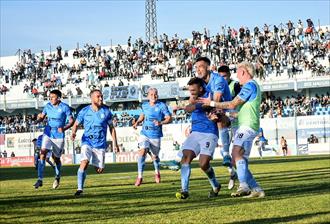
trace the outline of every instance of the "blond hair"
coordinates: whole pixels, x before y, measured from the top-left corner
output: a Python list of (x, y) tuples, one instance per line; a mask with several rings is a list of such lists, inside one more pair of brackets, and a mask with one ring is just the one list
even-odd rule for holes
[(156, 94), (158, 94), (158, 90), (156, 88), (152, 87), (148, 88), (148, 94), (152, 91), (156, 92)]
[(253, 78), (255, 74), (255, 67), (252, 63), (248, 62), (241, 62), (243, 63), (239, 63), (237, 67), (237, 69), (242, 68)]

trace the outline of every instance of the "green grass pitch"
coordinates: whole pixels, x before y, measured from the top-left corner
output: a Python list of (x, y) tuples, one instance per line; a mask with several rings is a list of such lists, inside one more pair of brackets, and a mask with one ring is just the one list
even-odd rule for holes
[(305, 157), (291, 157), (255, 159), (251, 159), (250, 168), (266, 193), (266, 198), (260, 199), (230, 198), (231, 191), (227, 190), (228, 172), (224, 167), (220, 166), (221, 161), (213, 161), (217, 177), (222, 184), (222, 190), (218, 198), (212, 199), (207, 198), (210, 187), (208, 180), (195, 161), (192, 165), (192, 170), (190, 186), (190, 198), (184, 201), (180, 201), (175, 198), (175, 194), (180, 188), (180, 173), (168, 170), (162, 170), (162, 184), (154, 184), (152, 164), (148, 163), (144, 177), (145, 183), (139, 187), (134, 186), (136, 174), (136, 164), (107, 164), (105, 173), (99, 175), (90, 167), (88, 171), (83, 197), (77, 198), (73, 196), (76, 189), (76, 173), (78, 166), (64, 166), (60, 187), (56, 190), (52, 190), (53, 172), (50, 167), (46, 168), (44, 186), (37, 190), (32, 186), (36, 180), (36, 170), (32, 168), (0, 168), (0, 223), (136, 223), (140, 224), (149, 223), (207, 223), (234, 223), (238, 224), (255, 223), (330, 223), (330, 156), (307, 156)]

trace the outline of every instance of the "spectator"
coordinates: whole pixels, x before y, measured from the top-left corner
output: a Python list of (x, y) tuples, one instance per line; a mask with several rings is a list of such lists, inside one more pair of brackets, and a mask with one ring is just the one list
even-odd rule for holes
[(312, 133), (308, 139), (307, 138), (308, 144), (314, 144), (319, 142), (318, 138), (313, 134)]
[(180, 149), (180, 144), (176, 141), (173, 142), (174, 149), (175, 151), (179, 151)]
[(288, 150), (287, 140), (284, 138), (284, 136), (281, 137), (281, 142), (280, 142), (283, 153), (283, 156), (287, 156)]
[(5, 149), (3, 152), (3, 157), (6, 158), (7, 158), (7, 153)]
[(11, 157), (15, 157), (15, 153), (13, 151), (11, 154)]

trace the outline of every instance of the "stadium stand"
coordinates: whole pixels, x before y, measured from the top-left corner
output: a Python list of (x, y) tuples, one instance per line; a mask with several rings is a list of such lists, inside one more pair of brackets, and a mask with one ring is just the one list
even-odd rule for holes
[[(0, 114), (0, 131), (8, 133), (19, 132), (28, 132), (36, 128), (33, 123), (34, 114), (6, 107), (11, 103), (18, 103), (22, 109), (25, 102), (36, 102), (35, 107), (27, 106), (25, 107), (40, 109), (40, 105), (47, 101), (47, 96), (52, 89), (60, 89), (63, 93), (65, 100), (74, 98), (81, 104), (89, 102), (82, 100), (88, 97), (90, 90), (94, 88), (102, 89), (135, 85), (139, 87), (145, 83), (149, 85), (176, 82), (182, 92), (190, 77), (194, 76), (194, 69), (193, 64), (196, 58), (202, 55), (211, 57), (214, 71), (219, 65), (228, 64), (235, 80), (236, 64), (242, 61), (252, 61), (257, 67), (257, 79), (265, 92), (260, 111), (262, 117), (284, 117), (310, 115), (325, 115), (330, 114), (329, 103), (329, 94), (326, 88), (330, 86), (326, 84), (316, 91), (319, 86), (307, 86), (299, 88), (300, 82), (315, 80), (328, 82), (330, 74), (330, 37), (329, 26), (316, 28), (313, 24), (308, 23), (306, 29), (300, 20), (291, 28), (274, 26), (272, 30), (266, 23), (263, 29), (256, 27), (252, 31), (243, 26), (238, 29), (230, 27), (222, 27), (221, 32), (211, 37), (206, 28), (204, 32), (192, 31), (192, 38), (181, 38), (175, 35), (171, 38), (166, 34), (161, 35), (150, 42), (144, 42), (141, 38), (132, 43), (130, 37), (126, 45), (120, 45), (109, 47), (87, 44), (81, 48), (68, 51), (63, 51), (59, 45), (54, 53), (45, 52), (35, 53), (30, 50), (21, 51), (19, 56), (1, 57), (0, 80), (0, 105), (6, 112)], [(137, 104), (133, 109), (127, 109), (127, 105), (131, 105), (137, 98), (122, 103), (123, 109), (112, 102), (108, 103), (116, 113), (116, 123), (119, 127), (132, 125), (139, 113)], [(189, 122), (189, 116), (180, 110), (175, 117), (174, 122)], [(178, 99), (165, 99), (170, 104)], [(276, 89), (275, 85), (285, 87)], [(283, 92), (289, 90), (289, 96)]]

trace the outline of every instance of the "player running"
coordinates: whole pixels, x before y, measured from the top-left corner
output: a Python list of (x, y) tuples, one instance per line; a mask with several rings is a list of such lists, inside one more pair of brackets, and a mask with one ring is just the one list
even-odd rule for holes
[(173, 120), (167, 106), (163, 103), (158, 100), (158, 93), (157, 89), (153, 88), (149, 88), (148, 93), (148, 99), (149, 101), (142, 104), (142, 112), (137, 120), (132, 127), (136, 130), (139, 123), (143, 122), (142, 128), (138, 142), (139, 149), (138, 164), (138, 175), (134, 186), (141, 186), (143, 179), (143, 173), (145, 165), (146, 154), (149, 153), (152, 157), (153, 162), (155, 171), (155, 182), (159, 184), (161, 180), (160, 173), (160, 163), (159, 154), (161, 142), (161, 137), (163, 137), (162, 129), (162, 125), (170, 123)]
[(79, 125), (83, 125), (84, 131), (81, 141), (81, 161), (80, 166), (77, 172), (77, 190), (74, 196), (79, 196), (83, 193), (84, 185), (85, 180), (87, 175), (86, 170), (90, 162), (95, 168), (96, 172), (100, 174), (104, 171), (105, 155), (105, 151), (107, 147), (106, 137), (107, 135), (107, 128), (109, 127), (113, 142), (114, 142), (114, 151), (118, 151), (118, 147), (116, 133), (115, 129), (112, 122), (112, 114), (108, 107), (103, 104), (103, 96), (100, 90), (95, 89), (90, 92), (91, 101), (91, 105), (86, 106), (80, 111), (74, 124), (72, 130), (72, 140), (75, 140), (77, 130)]
[[(55, 179), (53, 183), (53, 189), (59, 188), (61, 173), (61, 162), (60, 158), (64, 150), (64, 143), (65, 131), (70, 128), (73, 124), (73, 119), (71, 111), (69, 106), (60, 100), (62, 93), (58, 90), (52, 90), (50, 93), (50, 102), (47, 103), (42, 112), (38, 116), (37, 122), (43, 121), (47, 116), (47, 124), (44, 129), (40, 154), (40, 158), (38, 162), (38, 179), (34, 186), (37, 189), (43, 185), (43, 174), (45, 166), (45, 161), (47, 152), (52, 151), (52, 157), (56, 165), (55, 168)], [(66, 124), (67, 119), (68, 123)]]

